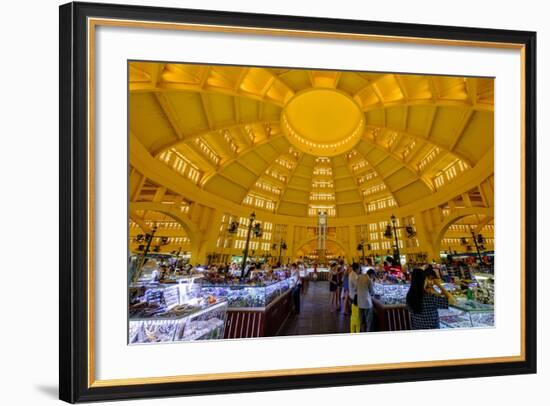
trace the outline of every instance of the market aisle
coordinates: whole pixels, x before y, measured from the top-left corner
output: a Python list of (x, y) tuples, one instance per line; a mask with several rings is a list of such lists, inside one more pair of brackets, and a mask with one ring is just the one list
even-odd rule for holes
[(337, 313), (330, 312), (329, 295), (329, 288), (327, 280), (326, 281), (310, 282), (307, 292), (301, 296), (301, 313), (298, 315), (291, 315), (289, 319), (281, 330), (280, 335), (299, 335), (318, 334), (345, 333), (349, 332), (349, 316), (344, 315), (341, 311)]

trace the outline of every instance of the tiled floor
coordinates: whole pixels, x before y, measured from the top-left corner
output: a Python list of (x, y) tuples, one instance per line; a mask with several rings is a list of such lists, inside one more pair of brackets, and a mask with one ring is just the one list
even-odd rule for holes
[(349, 332), (349, 316), (343, 315), (343, 307), (339, 313), (331, 312), (329, 300), (330, 295), (328, 282), (323, 281), (317, 282), (310, 282), (307, 292), (301, 296), (301, 311), (299, 315), (291, 315), (280, 332), (280, 335), (299, 335), (318, 334), (345, 333)]

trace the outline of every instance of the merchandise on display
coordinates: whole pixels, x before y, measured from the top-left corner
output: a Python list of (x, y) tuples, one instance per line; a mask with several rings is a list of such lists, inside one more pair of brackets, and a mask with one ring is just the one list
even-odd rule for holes
[(440, 326), (443, 328), (461, 328), (484, 327), (490, 327), (494, 326), (494, 306), (481, 303), (471, 300), (466, 300), (459, 298), (456, 303), (447, 309), (439, 310), (440, 320)]
[(375, 299), (378, 299), (382, 304), (387, 305), (405, 305), (406, 301), (406, 296), (410, 286), (409, 284), (400, 284), (378, 283), (374, 284)]
[(200, 283), (201, 290), (204, 294), (208, 294), (221, 299), (227, 300), (229, 308), (261, 308), (266, 307), (287, 292), (294, 286), (296, 282), (294, 277), (289, 277), (280, 281), (275, 280), (266, 282), (246, 283), (248, 284), (238, 283), (233, 283), (217, 284), (206, 281)]
[[(444, 288), (455, 297), (456, 303), (449, 306), (449, 308), (439, 310), (441, 328), (461, 328), (490, 327), (494, 326), (494, 286), (491, 279), (479, 280), (457, 284), (455, 283), (447, 283), (443, 284)], [(406, 311), (406, 296), (409, 289), (409, 284), (399, 284), (381, 283), (377, 282), (374, 284), (375, 300), (379, 312), (384, 312), (390, 309), (395, 310), (401, 307)]]
[(164, 342), (169, 341), (189, 341), (203, 339), (223, 338), (223, 334), (227, 309), (227, 302), (223, 299), (201, 293), (199, 284), (192, 283), (180, 283), (173, 285), (159, 284), (155, 286), (145, 285), (133, 288), (129, 311), (129, 344)]

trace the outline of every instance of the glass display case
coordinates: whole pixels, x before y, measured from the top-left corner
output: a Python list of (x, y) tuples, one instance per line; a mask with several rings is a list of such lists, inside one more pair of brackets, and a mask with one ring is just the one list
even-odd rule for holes
[[(493, 305), (494, 303), (494, 284), (481, 280), (482, 281), (477, 280), (472, 282), (462, 282), (459, 284), (450, 282), (442, 284), (444, 285), (442, 286), (458, 300), (465, 300), (469, 299), (479, 303)], [(433, 286), (436, 292), (440, 293), (440, 290), (437, 286)]]
[(192, 283), (200, 279), (204, 278), (204, 275), (200, 273), (193, 273), (195, 274), (187, 275), (170, 275), (166, 276), (163, 280), (160, 281), (161, 284), (171, 284), (184, 283), (184, 284), (188, 283)]
[(374, 287), (375, 298), (379, 300), (382, 304), (387, 305), (404, 305), (406, 302), (406, 296), (410, 286), (409, 284), (386, 284), (375, 282)]
[[(330, 269), (328, 268), (324, 268), (320, 267), (322, 268), (317, 268), (316, 271), (318, 273), (326, 273), (330, 272)], [(313, 268), (307, 268), (306, 271), (307, 274), (310, 274), (315, 272), (315, 269)]]
[(200, 283), (202, 293), (226, 300), (229, 308), (264, 308), (275, 301), (275, 300), (288, 291), (295, 285), (295, 278), (291, 277), (278, 281), (258, 283), (254, 285), (250, 284), (213, 284), (208, 282)]
[(491, 277), (487, 277), (485, 278), (481, 276), (476, 276), (477, 286), (474, 290), (474, 299), (478, 302), (485, 304), (492, 305), (494, 304), (494, 279)]
[(330, 270), (331, 269), (322, 267), (320, 268), (307, 268), (306, 271), (306, 277), (311, 280), (318, 281), (327, 281), (329, 278)]
[(459, 299), (456, 304), (451, 306), (447, 309), (439, 309), (440, 325), (443, 328), (461, 328), (484, 327), (494, 327), (494, 309), (492, 305), (481, 303), (476, 301)]
[(207, 305), (201, 308), (196, 306), (176, 311), (170, 311), (151, 317), (131, 317), (129, 321), (129, 344), (141, 344), (176, 341), (191, 341), (223, 338), (227, 305), (226, 301), (216, 303)]
[(202, 294), (199, 284), (189, 283), (179, 283), (171, 285), (141, 286), (130, 291), (129, 322), (129, 331), (128, 340), (129, 344), (141, 344), (174, 341), (188, 341), (223, 338), (227, 307), (227, 302), (222, 299)]

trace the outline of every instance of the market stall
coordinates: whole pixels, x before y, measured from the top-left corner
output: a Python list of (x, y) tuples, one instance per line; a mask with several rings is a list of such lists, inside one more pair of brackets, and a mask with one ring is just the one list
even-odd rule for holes
[(483, 327), (487, 327), (494, 326), (494, 310), (493, 305), (480, 303), (476, 301), (464, 299), (458, 299), (457, 303), (447, 309), (439, 310), (441, 328), (460, 328)]
[(375, 310), (376, 330), (381, 331), (394, 331), (407, 330), (411, 329), (409, 313), (406, 306), (405, 298), (409, 288), (409, 284), (392, 284), (374, 283), (375, 296), (373, 299), (373, 303)]
[[(443, 310), (439, 310), (441, 328), (489, 327), (494, 326), (494, 310), (493, 306), (494, 296), (493, 284), (488, 280), (475, 281), (462, 284), (449, 283), (443, 285), (456, 299), (456, 303)], [(411, 329), (409, 312), (406, 305), (406, 295), (409, 289), (409, 284), (404, 283), (396, 284), (390, 284), (374, 283), (375, 297), (373, 301), (375, 310), (376, 330), (381, 331), (395, 331)]]
[(207, 281), (200, 284), (203, 293), (228, 302), (227, 318), (224, 338), (245, 338), (275, 336), (293, 309), (291, 293), (296, 281), (292, 276), (284, 279), (264, 282), (239, 283), (211, 283)]
[(330, 272), (329, 268), (307, 268), (306, 271), (307, 279), (314, 281), (328, 281)]
[(192, 281), (187, 281), (173, 284), (149, 284), (137, 283), (130, 286), (129, 325), (129, 331), (128, 340), (129, 344), (143, 344), (173, 341), (190, 341), (223, 338), (227, 308), (227, 302), (222, 299), (203, 294), (200, 290), (199, 286)]

